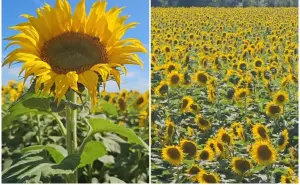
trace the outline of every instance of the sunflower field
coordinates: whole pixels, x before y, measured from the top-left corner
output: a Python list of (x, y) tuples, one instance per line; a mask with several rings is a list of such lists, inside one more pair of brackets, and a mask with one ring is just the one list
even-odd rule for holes
[[(95, 128), (95, 123), (104, 125), (107, 131), (99, 132), (93, 136), (92, 141), (84, 148), (80, 159), (76, 155), (66, 157), (65, 140), (63, 135), (61, 135), (61, 129), (65, 124), (63, 105), (56, 107), (49, 97), (34, 97), (30, 88), (24, 87), (22, 82), (18, 83), (12, 80), (7, 85), (2, 87), (2, 112), (3, 116), (2, 133), (2, 166), (3, 172), (2, 176), (3, 182), (41, 182), (64, 183), (68, 178), (63, 174), (66, 174), (78, 165), (78, 182), (109, 183), (147, 183), (149, 176), (148, 171), (149, 159), (148, 150), (142, 146), (133, 143), (148, 142), (148, 91), (142, 94), (137, 91), (128, 91), (124, 90), (119, 93), (110, 93), (102, 92), (101, 97), (101, 105), (97, 106), (93, 114), (89, 116), (89, 110), (87, 106), (73, 105), (78, 107), (78, 143), (84, 143), (84, 139), (89, 131), (89, 124)], [(63, 167), (62, 160), (65, 160), (65, 168), (54, 168), (55, 163), (57, 163), (56, 167)], [(109, 127), (115, 128), (110, 131)], [(89, 123), (85, 122), (89, 118)], [(138, 138), (142, 139), (140, 142)]]
[(151, 179), (153, 183), (298, 183), (298, 34), (298, 13), (297, 8), (198, 8), (152, 8), (151, 20), (151, 80), (152, 84), (151, 91), (151, 163)]

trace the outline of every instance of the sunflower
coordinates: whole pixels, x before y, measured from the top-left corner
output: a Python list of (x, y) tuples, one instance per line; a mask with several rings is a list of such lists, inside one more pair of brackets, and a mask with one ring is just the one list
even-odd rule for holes
[(22, 47), (15, 49), (6, 57), (3, 65), (19, 62), (23, 63), (21, 72), (25, 71), (24, 82), (31, 74), (36, 78), (35, 91), (38, 92), (42, 86), (42, 93), (48, 93), (51, 89), (56, 88), (53, 92), (56, 100), (59, 104), (69, 88), (78, 93), (78, 83), (86, 87), (91, 95), (92, 105), (95, 105), (97, 92), (98, 81), (100, 78), (104, 84), (111, 74), (120, 87), (120, 69), (126, 73), (125, 64), (136, 64), (142, 66), (142, 62), (134, 52), (147, 52), (143, 45), (139, 40), (132, 38), (121, 40), (127, 30), (134, 27), (137, 23), (124, 24), (128, 16), (119, 16), (123, 8), (113, 8), (106, 12), (106, 2), (98, 1), (93, 4), (90, 13), (86, 16), (86, 11), (85, 0), (81, 0), (77, 6), (73, 16), (72, 15), (70, 4), (65, 0), (57, 0), (56, 6), (52, 7), (48, 4), (37, 10), (39, 16), (35, 17), (27, 14), (21, 15), (29, 21), (10, 28), (22, 32), (14, 36), (7, 38), (7, 40), (12, 41), (8, 46), (17, 45)]
[(266, 112), (267, 116), (268, 116), (272, 118), (278, 118), (283, 114), (283, 110), (282, 106), (281, 106), (274, 102), (269, 102), (268, 104), (267, 102), (266, 108)]
[(197, 103), (196, 105), (195, 101), (194, 103), (190, 104), (190, 108), (191, 112), (195, 113), (196, 115), (199, 111), (199, 107)]
[(180, 141), (180, 147), (183, 151), (186, 155), (187, 154), (188, 157), (192, 157), (196, 156), (197, 152), (197, 146), (195, 142), (190, 140), (184, 139)]
[(221, 157), (222, 158), (226, 158), (227, 156), (226, 150), (225, 146), (226, 147), (223, 142), (217, 139), (214, 140), (214, 145), (216, 156), (217, 158)]
[(224, 143), (228, 145), (231, 145), (233, 142), (233, 138), (230, 132), (228, 132), (223, 128), (219, 129), (219, 130), (217, 134), (217, 138)]
[(126, 90), (122, 90), (121, 94), (120, 92), (122, 98), (124, 98), (124, 101), (126, 99), (128, 95), (128, 91)]
[(154, 93), (160, 96), (166, 95), (168, 91), (168, 83), (165, 81), (161, 81), (159, 85), (156, 87), (154, 91), (156, 92)]
[(238, 64), (239, 71), (240, 70), (244, 71), (247, 70), (247, 63), (243, 61), (240, 61)]
[(289, 138), (287, 129), (284, 129), (280, 134), (278, 142), (278, 147), (280, 151), (284, 150), (289, 142), (288, 143)]
[(246, 172), (252, 168), (253, 168), (253, 166), (250, 161), (250, 160), (238, 157), (234, 157), (232, 160), (232, 170), (236, 173), (240, 175), (244, 175)]
[(209, 121), (200, 115), (198, 114), (195, 118), (195, 123), (197, 123), (198, 127), (199, 125), (200, 130), (205, 131), (209, 130), (211, 127), (211, 125)]
[(238, 101), (242, 99), (243, 101), (245, 97), (246, 98), (249, 93), (249, 90), (245, 88), (239, 88), (235, 89), (235, 91), (234, 96), (236, 101)]
[(254, 60), (254, 62), (255, 68), (260, 69), (263, 65), (264, 63), (262, 59), (258, 58)]
[(171, 164), (177, 166), (181, 164), (183, 160), (184, 156), (182, 149), (178, 146), (166, 146), (162, 151), (162, 155), (163, 159), (167, 161)]
[(142, 111), (141, 110), (139, 117), (139, 127), (144, 127), (145, 125), (146, 122), (147, 124), (148, 120), (148, 111), (144, 111), (146, 110)]
[(237, 129), (243, 126), (242, 125), (240, 122), (235, 122), (231, 124), (230, 129), (230, 131), (236, 138), (238, 135)]
[(215, 102), (216, 96), (215, 92), (215, 88), (214, 87), (210, 85), (208, 88), (208, 92), (207, 92), (208, 94), (208, 98), (211, 103)]
[(273, 100), (273, 101), (277, 103), (278, 105), (282, 105), (286, 103), (287, 101), (288, 103), (288, 93), (284, 91), (278, 91), (275, 95), (274, 93)]
[(197, 165), (192, 165), (192, 167), (191, 167), (188, 169), (187, 169), (186, 173), (191, 176), (192, 181), (195, 182), (197, 181), (197, 175), (203, 170)]
[(253, 125), (252, 130), (253, 135), (256, 140), (269, 140), (268, 131), (268, 130), (266, 126), (259, 123), (257, 123)]
[(175, 71), (179, 69), (180, 65), (172, 62), (168, 62), (166, 65), (165, 69), (166, 69), (167, 74), (170, 73), (175, 70)]
[(172, 139), (172, 138), (175, 133), (175, 125), (171, 120), (167, 118), (166, 121), (166, 138), (168, 139)]
[(142, 95), (141, 95), (138, 97), (137, 98), (134, 102), (134, 107), (139, 110), (140, 109), (146, 105), (147, 103), (147, 99), (143, 93)]
[(182, 98), (181, 109), (183, 112), (188, 112), (190, 109), (190, 105), (193, 104), (194, 101), (193, 101), (192, 97), (188, 96), (185, 96)]
[(209, 173), (203, 170), (199, 173), (198, 178), (198, 182), (201, 183), (205, 184), (210, 183), (219, 183), (220, 181), (218, 175), (215, 173)]
[(183, 78), (182, 74), (179, 74), (178, 71), (172, 71), (172, 72), (168, 74), (168, 84), (171, 86), (176, 86), (180, 84), (183, 80)]
[(127, 106), (125, 99), (123, 97), (119, 97), (117, 100), (118, 107), (120, 110), (121, 111), (125, 111)]
[(197, 157), (198, 155), (198, 160), (208, 161), (212, 161), (214, 157), (214, 153), (212, 149), (210, 147), (206, 147), (204, 148), (200, 151), (198, 152)]
[(256, 141), (251, 148), (251, 152), (250, 153), (253, 159), (257, 164), (262, 165), (269, 165), (273, 164), (276, 160), (277, 158), (277, 154), (274, 147), (273, 147), (269, 141), (258, 140), (260, 141)]
[(280, 181), (282, 184), (288, 184), (289, 183), (294, 184), (298, 184), (298, 177), (294, 177), (294, 178), (290, 176), (288, 176), (282, 175)]
[(197, 72), (195, 75), (194, 74), (193, 80), (201, 85), (202, 85), (206, 86), (209, 80), (209, 76), (206, 72), (202, 71)]

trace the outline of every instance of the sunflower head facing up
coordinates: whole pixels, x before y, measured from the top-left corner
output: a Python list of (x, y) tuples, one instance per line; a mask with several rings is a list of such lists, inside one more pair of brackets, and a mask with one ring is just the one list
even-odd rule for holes
[(146, 94), (141, 94), (141, 96), (140, 94), (134, 102), (134, 107), (138, 110), (142, 108), (147, 104), (148, 100)]
[(283, 107), (275, 102), (269, 102), (268, 104), (267, 102), (266, 108), (266, 112), (267, 116), (268, 116), (275, 119), (280, 117), (283, 113)]
[(183, 81), (183, 77), (182, 74), (181, 75), (178, 71), (174, 71), (174, 69), (172, 72), (168, 74), (168, 84), (171, 86), (177, 86)]
[(239, 88), (235, 89), (235, 91), (234, 96), (236, 101), (243, 100), (246, 98), (249, 93), (249, 90), (245, 88)]
[(259, 123), (257, 123), (253, 125), (252, 130), (253, 135), (256, 140), (269, 140), (268, 129), (266, 126)]
[(162, 151), (162, 155), (163, 159), (167, 161), (171, 164), (177, 166), (181, 164), (183, 160), (184, 156), (184, 154), (182, 150), (179, 146), (166, 146)]
[(274, 93), (273, 100), (273, 101), (277, 103), (279, 105), (283, 105), (288, 102), (288, 93), (284, 91), (278, 91), (275, 95)]
[(181, 106), (182, 107), (180, 107), (183, 112), (188, 112), (190, 109), (190, 105), (193, 104), (194, 101), (193, 101), (192, 97), (188, 96), (184, 96), (182, 99)]
[(217, 138), (221, 141), (227, 145), (231, 145), (233, 142), (233, 138), (231, 133), (227, 131), (223, 128), (219, 129), (219, 130), (217, 134)]
[(238, 157), (234, 157), (232, 160), (232, 170), (236, 173), (240, 175), (244, 175), (246, 172), (252, 168), (253, 168), (253, 166), (250, 161), (250, 160)]
[(35, 91), (37, 92), (41, 89), (43, 93), (50, 93), (50, 89), (54, 89), (53, 93), (58, 104), (69, 89), (79, 93), (78, 83), (86, 87), (91, 96), (92, 105), (96, 104), (99, 79), (104, 84), (112, 76), (119, 86), (121, 81), (120, 74), (120, 70), (126, 73), (125, 64), (133, 64), (142, 66), (142, 62), (135, 53), (138, 52), (147, 52), (142, 43), (138, 39), (130, 38), (121, 40), (127, 30), (134, 27), (137, 23), (124, 24), (128, 16), (119, 16), (123, 8), (114, 7), (106, 12), (106, 1), (98, 1), (94, 3), (88, 15), (86, 13), (85, 0), (81, 0), (77, 6), (73, 15), (70, 5), (67, 0), (57, 0), (56, 6), (52, 7), (48, 4), (41, 8), (37, 8), (38, 16), (36, 17), (26, 14), (23, 15), (28, 21), (10, 28), (21, 32), (6, 39), (12, 42), (8, 46), (17, 45), (21, 47), (15, 49), (6, 57), (3, 65), (19, 62), (23, 63), (20, 74), (25, 71), (24, 82), (30, 76), (36, 77)]
[(281, 152), (282, 151), (285, 149), (289, 142), (288, 143), (289, 138), (287, 129), (284, 129), (280, 134), (278, 142), (278, 148)]
[(184, 139), (180, 141), (180, 147), (183, 151), (186, 155), (187, 153), (187, 157), (195, 157), (197, 153), (197, 144), (193, 141), (185, 139)]
[(215, 173), (210, 173), (203, 170), (198, 174), (198, 182), (201, 183), (205, 184), (210, 183), (220, 183), (220, 181), (218, 175)]
[(251, 148), (251, 152), (250, 153), (253, 159), (257, 164), (265, 166), (273, 164), (276, 160), (277, 158), (277, 154), (275, 149), (269, 141), (267, 141), (259, 140), (254, 143)]
[(156, 87), (154, 91), (156, 95), (161, 96), (165, 96), (168, 92), (169, 85), (168, 84), (166, 81), (161, 81), (157, 87)]
[(195, 117), (195, 122), (198, 126), (200, 129), (200, 130), (205, 131), (209, 130), (211, 127), (211, 125), (209, 121), (199, 114)]
[(192, 165), (189, 169), (188, 168), (186, 172), (190, 177), (191, 175), (191, 179), (193, 182), (197, 182), (197, 178), (198, 174), (203, 170), (197, 165)]
[(200, 71), (196, 73), (193, 77), (194, 82), (195, 82), (201, 85), (206, 86), (209, 81), (209, 79), (210, 79), (208, 74), (207, 73), (203, 71)]
[(212, 161), (214, 158), (214, 154), (213, 150), (209, 147), (206, 147), (204, 148), (198, 152), (197, 156), (198, 160), (205, 161)]

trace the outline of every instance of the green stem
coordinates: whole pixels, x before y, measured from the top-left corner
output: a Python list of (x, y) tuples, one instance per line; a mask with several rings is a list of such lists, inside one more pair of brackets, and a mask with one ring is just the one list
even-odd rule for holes
[(58, 114), (56, 113), (52, 113), (50, 114), (54, 117), (58, 124), (60, 128), (61, 132), (64, 137), (66, 137), (66, 133), (67, 133), (66, 129), (61, 121), (61, 120)]
[(88, 167), (88, 183), (92, 183), (92, 164), (89, 164)]
[(40, 115), (36, 115), (37, 121), (37, 130), (38, 128), (37, 132), (38, 144), (41, 145), (42, 145), (41, 134), (41, 128), (40, 119)]
[[(68, 154), (69, 155), (76, 152), (77, 148), (77, 110), (73, 110), (71, 106), (67, 104), (66, 109), (66, 113), (67, 131), (67, 138), (66, 142)], [(71, 90), (70, 89), (66, 96), (67, 100), (71, 102), (76, 104), (77, 97), (75, 92)], [(73, 173), (75, 174), (71, 174), (70, 177), (71, 183), (78, 183), (78, 174), (77, 170)]]

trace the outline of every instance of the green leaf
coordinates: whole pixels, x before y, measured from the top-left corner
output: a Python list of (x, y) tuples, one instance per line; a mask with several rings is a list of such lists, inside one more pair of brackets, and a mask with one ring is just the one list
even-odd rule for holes
[(104, 100), (100, 100), (100, 104), (103, 111), (108, 114), (114, 116), (118, 117), (116, 116), (118, 116), (118, 112), (116, 107), (112, 104)]
[(22, 183), (30, 181), (32, 184), (33, 182), (37, 183), (41, 181), (41, 177), (47, 177), (55, 175), (72, 174), (79, 164), (80, 160), (80, 156), (76, 154), (72, 154), (63, 159), (59, 164), (55, 164), (47, 160), (41, 155), (43, 151), (39, 153), (32, 153), (26, 154), (20, 158), (17, 162), (8, 168), (3, 171), (2, 176), (2, 183)]
[(112, 132), (120, 135), (126, 137), (129, 143), (135, 143), (140, 145), (143, 146), (148, 149), (148, 147), (146, 143), (141, 139), (130, 129), (123, 126), (112, 123), (110, 120), (97, 118), (92, 118), (88, 120), (90, 124), (91, 125), (93, 134), (100, 132)]
[(25, 95), (15, 103), (8, 109), (8, 114), (5, 115), (2, 119), (2, 130), (6, 130), (10, 124), (21, 116), (32, 112), (39, 113), (44, 113), (49, 112), (51, 111), (50, 104), (52, 98), (41, 97), (37, 97), (39, 96), (31, 93), (33, 92), (29, 92), (30, 94)]
[(109, 178), (109, 182), (113, 184), (122, 184), (127, 183), (115, 177), (110, 176)]
[(61, 162), (67, 155), (67, 151), (62, 147), (58, 145), (53, 144), (49, 144), (45, 146), (43, 145), (37, 145), (24, 148), (21, 152), (24, 153), (30, 152), (36, 150), (47, 150), (56, 163), (57, 164)]
[(104, 156), (106, 153), (106, 149), (102, 142), (96, 141), (89, 141), (85, 146), (81, 155), (81, 159), (79, 167), (82, 167), (88, 164), (91, 164), (100, 157)]

